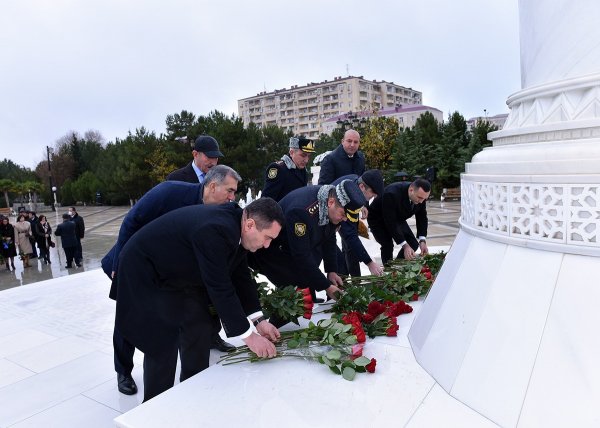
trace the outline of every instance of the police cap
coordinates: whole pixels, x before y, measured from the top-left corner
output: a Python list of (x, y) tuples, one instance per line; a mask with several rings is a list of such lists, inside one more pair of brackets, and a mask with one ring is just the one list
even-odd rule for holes
[(299, 149), (306, 153), (315, 153), (314, 143), (313, 141), (303, 136), (299, 136), (297, 137), (291, 137), (289, 140), (289, 148)]
[(335, 187), (337, 198), (341, 205), (344, 207), (348, 220), (352, 222), (357, 222), (359, 218), (359, 214), (362, 207), (366, 204), (366, 200), (356, 182), (351, 180), (344, 180)]

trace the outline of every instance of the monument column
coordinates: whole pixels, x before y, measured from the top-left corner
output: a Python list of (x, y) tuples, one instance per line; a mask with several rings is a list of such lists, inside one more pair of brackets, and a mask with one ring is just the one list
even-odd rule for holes
[(600, 2), (593, 0), (521, 0), (519, 4), (521, 51), (521, 90), (508, 98), (510, 113), (504, 129), (490, 134), (494, 145), (473, 157), (461, 179), (461, 229), (448, 255), (447, 260), (411, 329), (409, 337), (417, 360), (448, 393), (502, 426), (590, 426), (600, 422), (600, 369), (595, 361), (600, 352), (600, 337), (593, 328), (600, 324), (600, 164), (600, 25)]

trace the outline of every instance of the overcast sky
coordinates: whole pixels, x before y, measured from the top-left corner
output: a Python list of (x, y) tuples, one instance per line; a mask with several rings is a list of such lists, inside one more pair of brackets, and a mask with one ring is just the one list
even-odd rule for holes
[(0, 0), (0, 159), (8, 158), (21, 165), (32, 168), (45, 157), (45, 148), (73, 129), (81, 135), (90, 129), (98, 130), (109, 143), (142, 126), (159, 134), (165, 132), (165, 117), (184, 109), (203, 116), (216, 109), (228, 114), (237, 113), (237, 100), (267, 91), (348, 75), (390, 81), (423, 92), (423, 103), (441, 109), (446, 117), (455, 110), (468, 117), (509, 112), (505, 102), (508, 96), (520, 89), (517, 0), (372, 0), (307, 0), (297, 1), (275, 0), (208, 0)]

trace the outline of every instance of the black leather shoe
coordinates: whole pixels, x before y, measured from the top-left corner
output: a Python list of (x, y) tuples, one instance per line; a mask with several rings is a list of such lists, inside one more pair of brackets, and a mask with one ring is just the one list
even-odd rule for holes
[(219, 350), (221, 352), (230, 352), (235, 351), (236, 347), (229, 343), (224, 341), (220, 336), (215, 336), (211, 344), (211, 348)]
[(126, 395), (135, 395), (138, 391), (137, 386), (134, 380), (131, 376), (127, 376), (122, 374), (118, 374), (118, 390), (122, 393)]

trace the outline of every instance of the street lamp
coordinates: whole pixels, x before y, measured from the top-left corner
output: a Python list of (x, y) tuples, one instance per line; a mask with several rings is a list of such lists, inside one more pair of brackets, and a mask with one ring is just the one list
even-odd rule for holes
[(341, 116), (339, 120), (336, 122), (338, 129), (343, 130), (355, 129), (356, 130), (361, 129), (365, 125), (367, 121), (365, 118), (359, 119), (358, 115), (350, 111), (346, 114)]
[(58, 219), (57, 202), (57, 196), (56, 191), (57, 193), (57, 188), (56, 186), (52, 186), (51, 190), (52, 190), (54, 202), (53, 205), (53, 210), (55, 211), (56, 217), (56, 223), (58, 223)]

